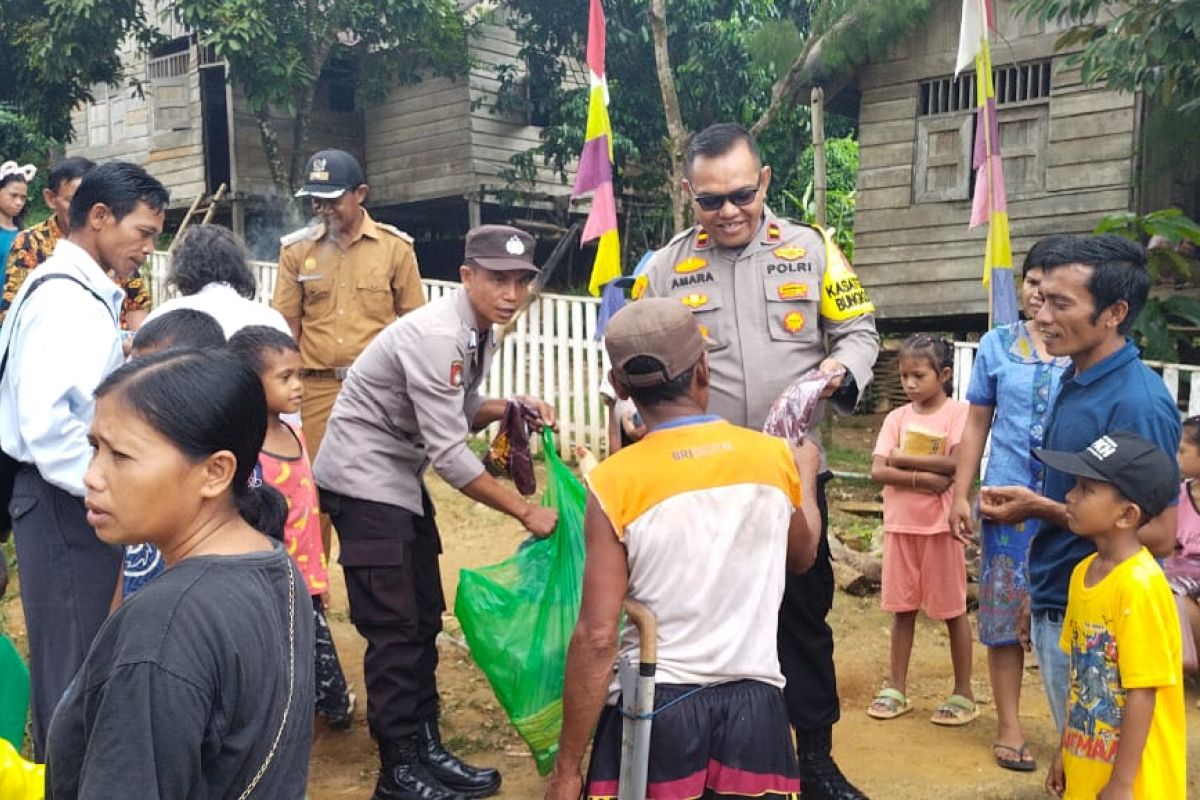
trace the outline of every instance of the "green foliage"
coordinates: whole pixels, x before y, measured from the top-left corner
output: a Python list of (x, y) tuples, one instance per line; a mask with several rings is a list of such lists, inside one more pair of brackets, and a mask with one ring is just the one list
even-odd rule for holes
[[(1149, 267), (1155, 282), (1169, 276), (1176, 285), (1195, 286), (1199, 284), (1195, 262), (1185, 257), (1178, 246), (1185, 243), (1200, 245), (1200, 226), (1175, 207), (1141, 215), (1131, 212), (1120, 212), (1104, 217), (1095, 229), (1094, 233), (1111, 233), (1146, 244), (1155, 238), (1158, 245), (1147, 250)], [(1191, 332), (1200, 327), (1200, 299), (1180, 294), (1165, 298), (1151, 297), (1138, 315), (1133, 328), (1134, 337), (1148, 359), (1172, 362), (1179, 361), (1182, 351), (1192, 352), (1195, 338)]]
[(0, 162), (14, 160), (21, 164), (31, 163), (38, 167), (38, 174), (28, 188), (28, 200), (24, 220), (27, 227), (49, 217), (49, 210), (42, 197), (42, 190), (45, 186), (47, 173), (58, 146), (56, 142), (43, 135), (35, 122), (20, 114), (0, 108)]
[[(853, 229), (858, 163), (858, 142), (851, 135), (826, 140), (827, 207), (826, 212), (826, 225), (832, 232), (835, 240), (848, 258), (853, 258)], [(776, 213), (810, 223), (815, 222), (814, 151), (809, 144), (800, 156), (786, 171), (780, 170), (773, 178), (769, 200)]]
[(1079, 65), (1084, 83), (1100, 82), (1129, 93), (1140, 91), (1167, 107), (1183, 111), (1200, 111), (1200, 42), (1196, 39), (1200, 24), (1200, 0), (1128, 0), (1120, 4), (1103, 0), (1020, 0), (1017, 7), (1029, 17), (1073, 26), (1055, 43), (1059, 49), (1080, 48), (1067, 57), (1067, 64)]
[[(908, 30), (925, 15), (931, 0), (671, 0), (666, 11), (671, 66), (684, 126), (692, 132), (725, 120), (752, 126), (770, 105), (773, 86), (816, 40), (822, 41), (820, 78), (833, 90), (848, 70)], [(667, 190), (671, 164), (668, 133), (654, 59), (647, 0), (606, 0), (607, 68), (618, 194), (638, 201), (625, 242), (632, 253), (659, 246), (670, 232), (670, 200)], [(580, 153), (586, 121), (588, 80), (584, 62), (587, 16), (584, 0), (511, 0), (509, 25), (516, 31), (527, 70), (500, 70), (501, 98), (495, 110), (500, 114), (530, 108), (528, 86), (542, 87), (538, 103), (548, 114), (539, 149), (516, 157), (505, 176), (516, 191), (527, 185), (539, 164), (549, 165), (565, 179), (565, 169)], [(770, 201), (792, 210), (784, 192), (800, 198), (811, 179), (811, 155), (805, 176), (801, 162), (810, 143), (808, 95), (787, 102), (758, 140), (765, 160), (775, 171)], [(829, 113), (826, 128), (831, 136), (852, 136), (853, 122)], [(830, 177), (830, 186), (847, 193), (854, 189), (853, 171), (848, 182)], [(842, 212), (848, 234), (853, 195), (843, 194)], [(851, 24), (840, 27), (838, 34), (821, 40), (822, 35), (849, 14)]]
[(4, 0), (0, 5), (0, 40), (6, 44), (0, 50), (0, 103), (27, 117), (42, 135), (61, 141), (69, 140), (71, 134), (70, 111), (79, 102), (91, 99), (91, 87), (100, 84), (119, 85), (130, 78), (123, 71), (118, 50), (122, 42), (130, 42), (136, 47), (147, 47), (157, 40), (157, 33), (149, 26), (142, 0)]

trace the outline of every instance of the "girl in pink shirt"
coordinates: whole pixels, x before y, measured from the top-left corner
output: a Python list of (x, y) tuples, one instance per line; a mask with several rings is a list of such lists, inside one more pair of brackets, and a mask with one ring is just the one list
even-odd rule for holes
[(258, 374), (262, 382), (268, 411), (267, 429), (255, 474), (258, 479), (280, 492), (287, 502), (288, 515), (284, 530), (284, 545), (304, 577), (312, 598), (315, 626), (316, 714), (332, 729), (345, 729), (350, 726), (356, 698), (349, 690), (325, 614), (329, 596), (329, 576), (320, 533), (318, 494), (302, 432), (280, 418), (280, 414), (295, 414), (299, 411), (304, 389), (300, 377), (301, 361), (299, 347), (290, 335), (268, 326), (247, 326), (238, 331), (228, 342), (228, 349)]
[(923, 608), (928, 617), (947, 622), (954, 673), (954, 691), (930, 718), (934, 724), (955, 726), (967, 724), (979, 715), (971, 687), (972, 634), (966, 611), (966, 577), (964, 543), (950, 528), (949, 517), (955, 468), (954, 449), (961, 441), (969, 405), (949, 397), (953, 358), (952, 343), (920, 333), (904, 341), (898, 354), (902, 387), (911, 403), (891, 412), (886, 418), (873, 453), (872, 479), (884, 485), (884, 544), (882, 586), (882, 608), (894, 614), (890, 646), (890, 679), (868, 708), (868, 715), (878, 719), (892, 719), (912, 710), (905, 692), (917, 611)]
[(1183, 651), (1185, 672), (1196, 672), (1198, 665), (1197, 651), (1200, 647), (1200, 525), (1200, 416), (1193, 416), (1183, 421), (1181, 442), (1178, 452), (1178, 461), (1183, 481), (1180, 488), (1177, 523), (1176, 550), (1163, 564), (1163, 569), (1176, 600), (1183, 631)]

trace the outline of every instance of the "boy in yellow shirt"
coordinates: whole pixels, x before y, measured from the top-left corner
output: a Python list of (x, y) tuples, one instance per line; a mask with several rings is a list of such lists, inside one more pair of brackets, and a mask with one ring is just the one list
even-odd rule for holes
[(1072, 574), (1060, 646), (1070, 655), (1070, 686), (1061, 748), (1047, 776), (1046, 789), (1064, 798), (1182, 798), (1186, 796), (1185, 753), (1186, 739), (1180, 627), (1170, 590), (1159, 565), (1137, 539), (1138, 528), (1164, 510), (1176, 496), (1180, 473), (1174, 460), (1152, 443), (1132, 433), (1118, 432), (1101, 437), (1079, 453), (1038, 450), (1037, 455), (1047, 466), (1077, 477), (1066, 499), (1066, 518), (1071, 531), (1094, 542), (1098, 551), (1078, 564)]

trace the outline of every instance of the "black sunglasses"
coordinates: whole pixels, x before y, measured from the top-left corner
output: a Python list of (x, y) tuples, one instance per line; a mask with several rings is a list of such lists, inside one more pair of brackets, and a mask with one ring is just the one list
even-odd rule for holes
[(710, 212), (719, 210), (728, 202), (732, 202), (735, 206), (743, 207), (753, 203), (761, 187), (762, 180), (761, 173), (759, 179), (754, 187), (745, 187), (726, 194), (713, 194), (693, 195), (693, 199), (702, 210)]

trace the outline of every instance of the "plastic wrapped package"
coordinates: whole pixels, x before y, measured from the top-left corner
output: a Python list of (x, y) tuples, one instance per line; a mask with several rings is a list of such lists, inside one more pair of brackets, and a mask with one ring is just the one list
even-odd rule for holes
[(817, 407), (821, 399), (821, 394), (827, 387), (831, 381), (839, 376), (835, 373), (827, 373), (816, 370), (811, 370), (801, 376), (784, 390), (771, 406), (763, 429), (765, 433), (783, 438), (798, 446), (803, 442), (814, 420)]

